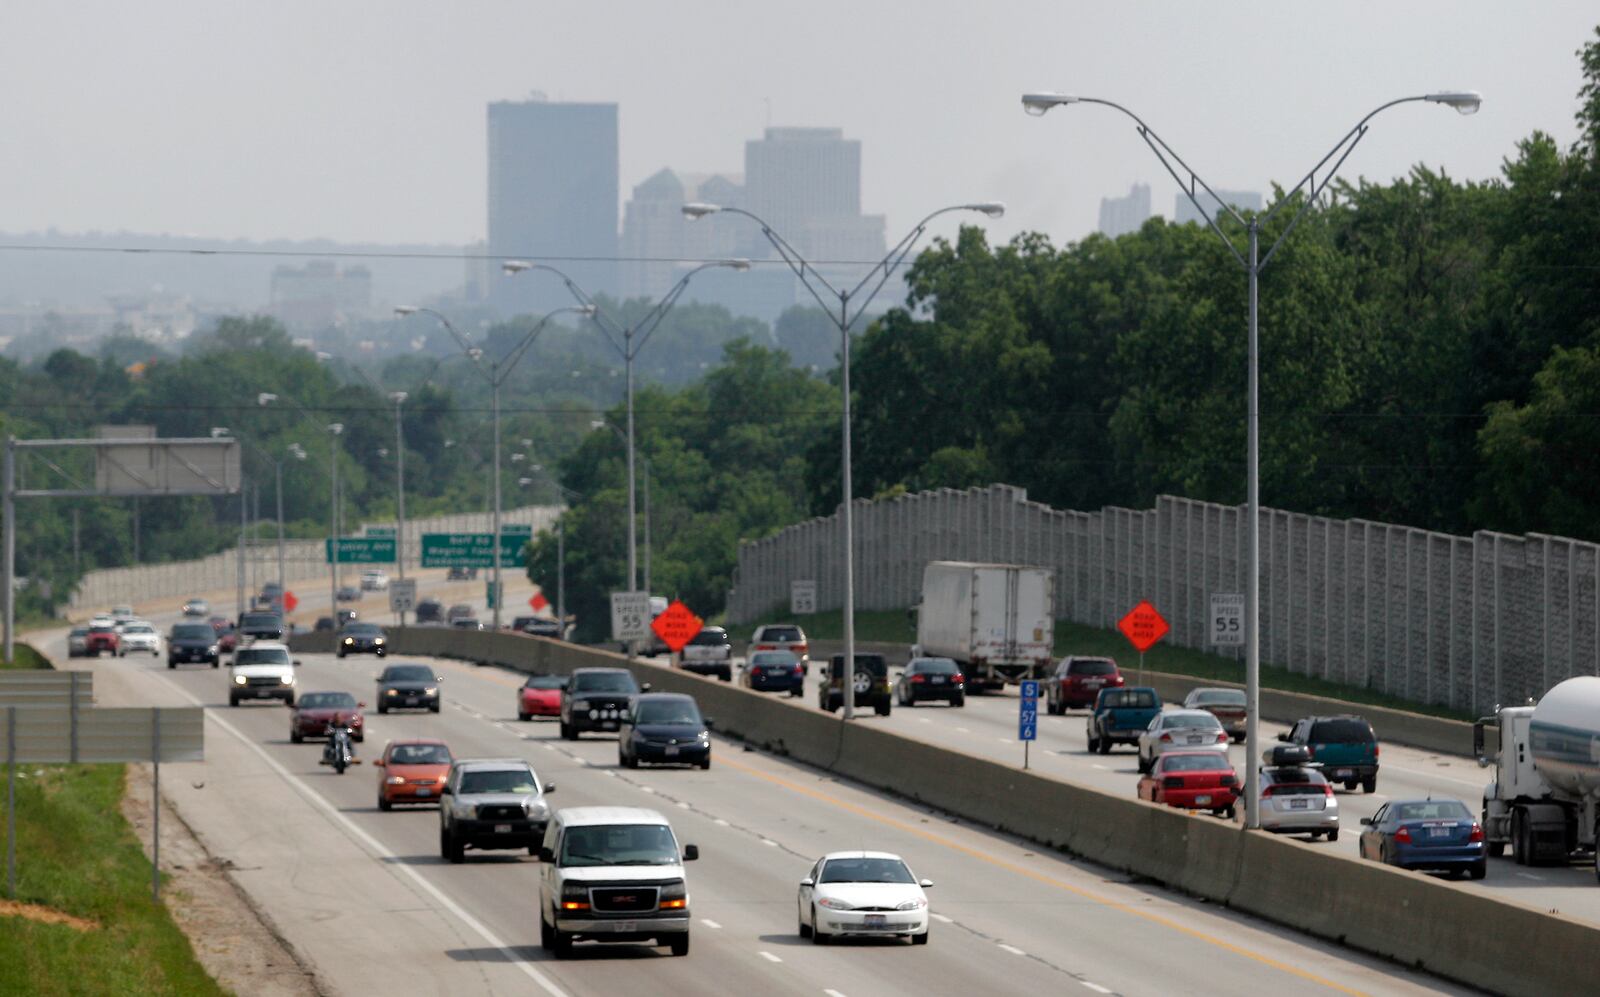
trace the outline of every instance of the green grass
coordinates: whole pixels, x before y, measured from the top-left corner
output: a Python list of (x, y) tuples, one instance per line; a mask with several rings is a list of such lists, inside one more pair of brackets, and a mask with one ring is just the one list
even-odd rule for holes
[(17, 642), (13, 644), (14, 658), (10, 661), (0, 661), (0, 669), (52, 669), (54, 665), (50, 661), (28, 644)]
[(17, 900), (97, 922), (100, 927), (82, 932), (66, 925), (48, 924), (17, 916), (0, 916), (0, 994), (61, 995), (208, 995), (225, 993), (206, 973), (165, 907), (151, 901), (151, 868), (131, 828), (119, 813), (126, 771), (122, 765), (39, 766), (20, 765), (17, 783)]
[[(1261, 668), (1262, 688), (1327, 697), (1353, 703), (1386, 707), (1453, 719), (1472, 720), (1473, 716), (1442, 707), (1420, 704), (1369, 689), (1332, 682), (1263, 664)], [(1159, 643), (1145, 654), (1145, 667), (1150, 670), (1240, 683), (1244, 682), (1244, 663), (1197, 650)], [(1138, 654), (1118, 631), (1062, 621), (1056, 621), (1054, 653), (1113, 657), (1123, 670), (1132, 672), (1138, 665)], [(911, 618), (904, 610), (885, 611), (858, 612), (855, 617), (855, 635), (858, 640), (912, 644), (916, 637)], [(804, 616), (789, 616), (780, 612), (767, 615), (769, 620), (798, 623), (812, 639), (842, 640), (842, 613), (834, 611)]]

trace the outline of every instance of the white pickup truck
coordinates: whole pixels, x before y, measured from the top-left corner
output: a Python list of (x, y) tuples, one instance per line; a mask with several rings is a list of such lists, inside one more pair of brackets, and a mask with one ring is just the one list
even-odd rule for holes
[(236, 708), (243, 699), (281, 699), (289, 706), (294, 706), (296, 683), (295, 669), (301, 663), (293, 658), (287, 645), (280, 642), (257, 641), (236, 649), (230, 667), (229, 705)]

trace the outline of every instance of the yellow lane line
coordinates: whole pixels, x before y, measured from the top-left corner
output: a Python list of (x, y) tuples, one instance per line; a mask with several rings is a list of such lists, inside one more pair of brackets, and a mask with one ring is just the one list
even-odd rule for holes
[(986, 863), (1066, 891), (1113, 909), (1160, 925), (1240, 956), (1341, 993), (1363, 997), (1364, 991), (1356, 990), (1185, 925), (1170, 918), (1117, 901), (1036, 870), (1000, 858), (899, 820), (879, 814), (794, 782), (728, 759), (724, 752), (717, 763), (875, 822), (883, 824)]

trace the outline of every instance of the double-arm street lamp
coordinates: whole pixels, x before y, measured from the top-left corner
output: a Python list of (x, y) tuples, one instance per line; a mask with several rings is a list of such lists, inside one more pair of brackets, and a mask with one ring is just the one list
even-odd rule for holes
[[(566, 639), (567, 618), (565, 612), (564, 535), (564, 518), (567, 510), (563, 509), (561, 514), (556, 518), (556, 529), (558, 544), (558, 583), (556, 609), (557, 618), (562, 628), (562, 639)], [(562, 499), (580, 498), (579, 494), (562, 485), (539, 464), (532, 464), (529, 469), (533, 472), (543, 473), (548, 483), (554, 487)], [(520, 477), (517, 483), (525, 488), (534, 483), (536, 479), (529, 477)]]
[(756, 223), (783, 261), (788, 265), (839, 330), (841, 346), (842, 441), (841, 458), (843, 577), (843, 719), (854, 717), (853, 538), (850, 377), (850, 330), (888, 279), (899, 268), (933, 219), (949, 212), (976, 211), (997, 219), (1006, 210), (1001, 202), (977, 202), (944, 207), (926, 216), (851, 288), (837, 288), (822, 276), (795, 248), (760, 217), (742, 208), (700, 202), (684, 204), (681, 212), (691, 221), (718, 213), (743, 215)]
[[(298, 443), (292, 442), (286, 446), (284, 456), (276, 457), (247, 439), (235, 436), (243, 443), (274, 466), (276, 494), (277, 542), (277, 580), (279, 588), (279, 595), (274, 608), (277, 612), (282, 613), (282, 591), (286, 585), (285, 546), (285, 530), (282, 483), (283, 465), (290, 459), (304, 461), (308, 456)], [(227, 427), (212, 427), (210, 432), (213, 439), (231, 435)], [(240, 612), (243, 612), (242, 591)]]
[(681, 296), (694, 276), (707, 269), (726, 268), (741, 272), (749, 269), (749, 262), (740, 258), (704, 263), (688, 271), (636, 322), (625, 328), (600, 311), (589, 294), (563, 272), (549, 265), (519, 260), (505, 261), (502, 271), (509, 276), (536, 271), (548, 271), (561, 279), (575, 299), (588, 308), (609, 343), (624, 361), (625, 371), (627, 476), (628, 507), (627, 526), (628, 560), (628, 589), (638, 591), (638, 560), (637, 555), (633, 362), (662, 320)]
[[(643, 565), (642, 578), (644, 591), (650, 592), (652, 588), (652, 574), (651, 570), (652, 552), (651, 534), (652, 522), (650, 491), (654, 473), (650, 460), (640, 452), (637, 457), (644, 464), (643, 491), (644, 534), (643, 547)], [(626, 446), (629, 442), (625, 433), (608, 420), (598, 419), (590, 421), (590, 428), (596, 430), (603, 428), (608, 429), (618, 436)]]
[(281, 399), (289, 404), (309, 423), (329, 435), (330, 453), (330, 533), (329, 548), (330, 570), (330, 615), (337, 631), (338, 612), (339, 546), (340, 533), (338, 477), (337, 473), (338, 437), (344, 430), (344, 423), (336, 422), (323, 424), (314, 419), (305, 409), (292, 400), (275, 393), (261, 392), (257, 396), (258, 406), (265, 407)]
[[(350, 365), (368, 386), (381, 396), (385, 396), (394, 403), (396, 451), (397, 498), (396, 527), (396, 571), (398, 580), (405, 580), (406, 530), (404, 495), (404, 456), (405, 450), (402, 415), (402, 406), (410, 395), (405, 391), (387, 391), (359, 366)], [(399, 621), (404, 626), (406, 613), (402, 610)]]
[[(1136, 130), (1248, 276), (1247, 490), (1248, 552), (1246, 607), (1246, 682), (1247, 688), (1246, 787), (1246, 828), (1259, 828), (1258, 769), (1259, 663), (1259, 587), (1260, 565), (1258, 276), (1324, 189), (1368, 130), (1368, 122), (1380, 112), (1400, 104), (1421, 101), (1451, 107), (1463, 114), (1476, 113), (1483, 98), (1475, 91), (1450, 91), (1402, 98), (1384, 103), (1360, 120), (1297, 184), (1265, 212), (1246, 219), (1224, 201), (1136, 114), (1109, 100), (1049, 92), (1024, 94), (1021, 101), (1026, 112), (1038, 116), (1055, 107), (1079, 103), (1104, 105), (1120, 112), (1135, 122)], [(1248, 248), (1243, 255), (1219, 227), (1218, 220), (1197, 195), (1197, 187), (1210, 197), (1214, 209), (1224, 211), (1246, 229)], [(1260, 231), (1301, 192), (1304, 196), (1295, 213), (1262, 257), (1259, 253)]]
[(400, 306), (395, 308), (395, 313), (402, 316), (420, 313), (433, 317), (448, 331), (492, 388), (493, 454), (493, 564), (492, 574), (494, 595), (492, 610), (492, 625), (495, 632), (500, 629), (504, 591), (502, 582), (501, 527), (502, 504), (500, 466), (501, 460), (500, 388), (550, 320), (560, 314), (592, 315), (594, 310), (591, 304), (554, 310), (544, 316), (504, 356), (485, 365), (483, 360), (484, 352), (456, 329), (442, 313), (428, 307)]

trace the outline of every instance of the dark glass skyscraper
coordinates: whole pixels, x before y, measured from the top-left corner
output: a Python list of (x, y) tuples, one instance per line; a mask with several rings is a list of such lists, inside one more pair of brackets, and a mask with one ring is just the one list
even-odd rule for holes
[[(499, 101), (488, 105), (488, 250), (491, 256), (545, 261), (568, 273), (590, 293), (617, 292), (619, 166), (617, 105), (612, 103), (556, 103), (536, 94), (526, 101)], [(549, 275), (532, 275), (518, 279), (490, 279), (490, 302), (505, 315), (542, 313), (574, 302), (559, 280)], [(498, 276), (498, 259), (492, 270)]]

